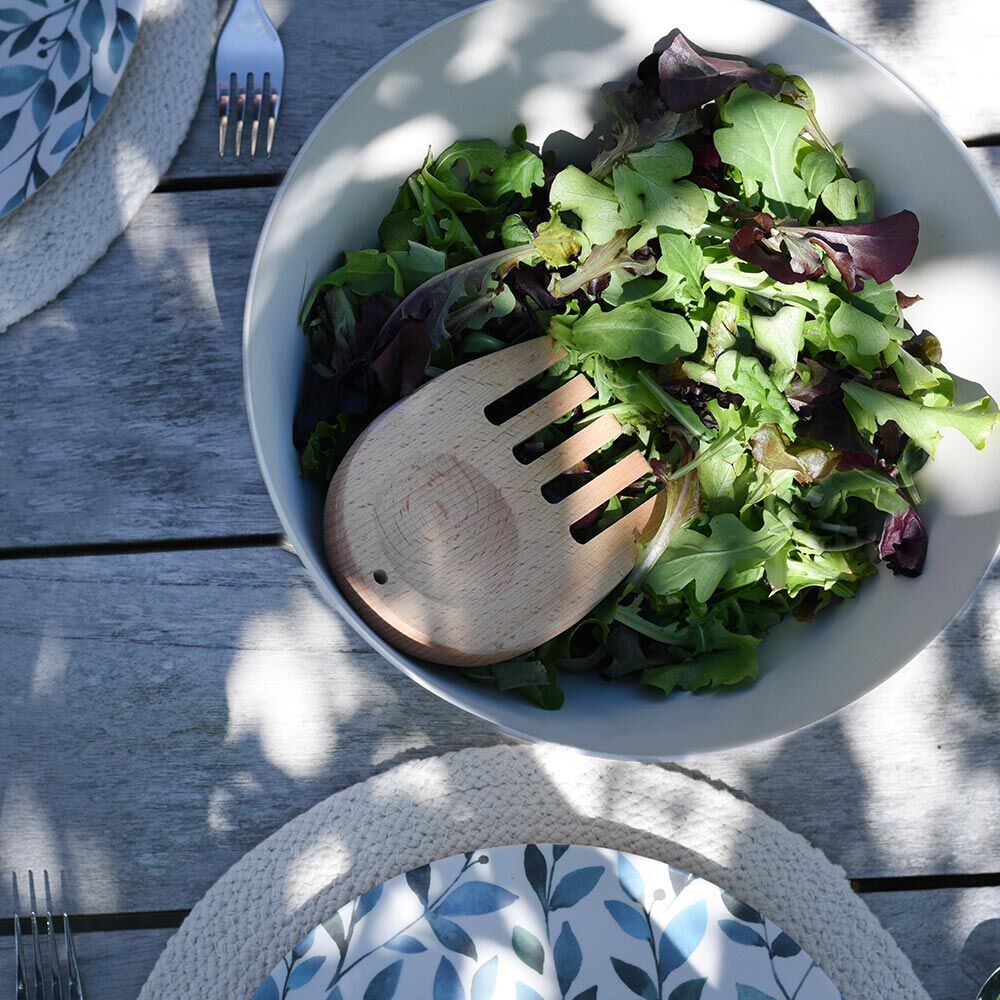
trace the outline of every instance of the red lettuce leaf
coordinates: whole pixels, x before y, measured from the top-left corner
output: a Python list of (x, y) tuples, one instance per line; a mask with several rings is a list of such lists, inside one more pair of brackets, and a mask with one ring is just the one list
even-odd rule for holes
[(678, 30), (667, 46), (656, 51), (640, 64), (639, 77), (652, 89), (657, 89), (668, 109), (674, 112), (692, 111), (717, 98), (730, 92), (742, 82), (757, 90), (774, 95), (780, 93), (783, 82), (767, 70), (740, 59), (728, 59), (699, 50)]
[(815, 248), (822, 250), (833, 262), (850, 291), (859, 292), (867, 278), (882, 284), (905, 270), (912, 261), (919, 241), (919, 221), (914, 213), (906, 210), (870, 223), (832, 227), (814, 227), (774, 226), (771, 217), (761, 213), (745, 224), (730, 240), (730, 249), (735, 256), (759, 267), (775, 280), (787, 284), (805, 281), (823, 274), (823, 262)]
[(878, 547), (879, 555), (896, 575), (915, 577), (920, 575), (926, 558), (928, 543), (928, 535), (927, 530), (916, 508), (911, 505), (904, 514), (887, 518)]

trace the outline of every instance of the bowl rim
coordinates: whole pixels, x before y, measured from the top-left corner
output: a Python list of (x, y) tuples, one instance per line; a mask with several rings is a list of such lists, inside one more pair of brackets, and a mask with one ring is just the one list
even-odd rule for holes
[[(278, 498), (270, 471), (265, 463), (250, 386), (251, 307), (264, 248), (286, 189), (291, 185), (308, 150), (329, 121), (366, 81), (399, 55), (445, 25), (471, 16), (485, 8), (502, 5), (510, 0), (485, 0), (438, 20), (402, 42), (368, 68), (334, 102), (315, 125), (289, 165), (273, 197), (257, 240), (244, 299), (242, 339), (242, 371), (244, 404), (256, 460), (270, 500), (292, 550), (311, 578), (315, 574), (298, 547), (298, 533)], [(340, 617), (381, 656), (411, 680), (440, 699), (488, 723), (504, 734), (529, 743), (548, 742), (588, 755), (609, 759), (655, 762), (682, 760), (690, 753), (632, 753), (588, 747), (557, 738), (542, 737), (491, 717), (487, 712), (439, 684), (433, 675), (411, 663), (409, 658), (368, 628), (331, 581), (313, 580)], [(952, 131), (937, 111), (916, 88), (872, 54), (824, 25), (763, 0), (740, 0), (741, 4), (775, 13), (826, 37), (831, 42), (869, 63), (912, 99), (936, 126), (944, 139), (957, 151), (992, 207), (994, 213), (1000, 220), (1000, 199), (963, 142)], [(1000, 551), (1000, 520), (998, 516), (991, 552), (963, 604), (949, 617), (938, 632), (900, 662), (896, 668), (855, 692), (847, 702), (811, 721), (785, 729), (778, 722), (760, 737), (724, 739), (711, 750), (698, 750), (697, 754), (735, 750), (802, 732), (839, 713), (896, 675), (940, 633), (965, 614), (972, 604), (996, 554)]]

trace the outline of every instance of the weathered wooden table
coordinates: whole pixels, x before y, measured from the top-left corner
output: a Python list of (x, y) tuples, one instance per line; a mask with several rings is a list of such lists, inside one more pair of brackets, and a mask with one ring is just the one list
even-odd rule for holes
[[(215, 153), (216, 121), (208, 87), (192, 132), (161, 186), (104, 259), (49, 307), (0, 336), (0, 886), (0, 913), (11, 911), (11, 876), (47, 869), (75, 922), (89, 995), (97, 1000), (133, 998), (174, 927), (225, 868), (287, 820), (334, 791), (406, 759), (499, 740), (496, 730), (424, 693), (365, 647), (321, 601), (283, 539), (257, 469), (243, 415), (239, 333), (244, 290), (258, 231), (281, 174), (320, 116), (360, 72), (413, 33), (464, 6), (463, 0), (366, 0), (268, 0), (285, 42), (288, 70), (276, 155), (269, 161), (220, 161)], [(1000, 959), (1000, 574), (985, 580), (970, 611), (890, 682), (828, 721), (781, 740), (684, 764), (728, 785), (816, 844), (846, 871), (909, 956), (935, 1000), (968, 1000)], [(856, 41), (908, 79), (941, 113), (1000, 191), (1000, 107), (995, 53), (1000, 47), (1000, 8), (987, 0), (779, 0), (785, 6)], [(12, 995), (12, 927), (8, 920), (0, 933), (0, 997)]]

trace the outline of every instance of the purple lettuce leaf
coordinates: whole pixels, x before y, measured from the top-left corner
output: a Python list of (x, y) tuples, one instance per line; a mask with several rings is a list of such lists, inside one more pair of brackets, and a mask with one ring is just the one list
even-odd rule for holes
[(675, 112), (692, 111), (730, 92), (741, 83), (748, 83), (752, 88), (774, 96), (782, 90), (783, 81), (767, 70), (740, 59), (729, 59), (699, 50), (678, 30), (665, 48), (658, 48), (640, 64), (639, 73), (640, 79), (653, 89), (657, 89), (668, 110)]
[(776, 226), (773, 219), (764, 213), (754, 216), (730, 239), (730, 249), (735, 256), (759, 267), (775, 280), (788, 285), (820, 276), (824, 271), (822, 259), (817, 249), (821, 250), (833, 261), (849, 290), (856, 292), (861, 290), (867, 278), (882, 284), (905, 270), (912, 261), (919, 241), (919, 221), (914, 213), (905, 211), (869, 223), (831, 227)]
[(904, 513), (887, 519), (878, 546), (879, 555), (896, 575), (915, 577), (920, 575), (926, 558), (928, 543), (928, 532), (916, 508), (911, 505)]

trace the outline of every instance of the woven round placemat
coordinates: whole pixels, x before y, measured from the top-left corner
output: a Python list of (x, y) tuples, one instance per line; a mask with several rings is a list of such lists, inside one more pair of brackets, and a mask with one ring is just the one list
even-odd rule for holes
[(558, 842), (602, 846), (662, 860), (715, 882), (773, 919), (809, 952), (848, 1000), (928, 1000), (907, 959), (851, 887), (844, 872), (802, 838), (730, 792), (683, 773), (650, 765), (591, 758), (560, 748), (537, 745), (475, 749), (404, 764), (336, 794), (297, 817), (240, 860), (207, 892), (168, 944), (140, 994), (140, 1000), (217, 997), (250, 998), (262, 979), (299, 938), (365, 889), (425, 863), (475, 848), (532, 842)]
[(188, 131), (198, 105), (215, 38), (216, 0), (147, 0), (137, 41), (117, 90), (90, 134), (66, 163), (36, 194), (0, 222), (0, 332), (45, 304), (103, 256), (114, 239), (121, 234), (165, 172)]

